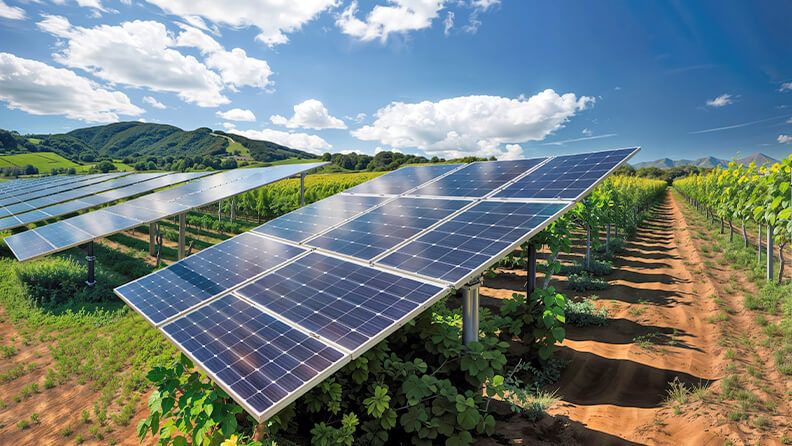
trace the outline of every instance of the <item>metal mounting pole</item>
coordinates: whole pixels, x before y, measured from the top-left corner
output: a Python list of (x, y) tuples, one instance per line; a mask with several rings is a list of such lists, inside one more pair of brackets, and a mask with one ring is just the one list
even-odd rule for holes
[(466, 346), (473, 342), (477, 342), (479, 338), (479, 298), (480, 278), (467, 284), (462, 288), (463, 314), (463, 341)]
[(149, 226), (149, 254), (150, 256), (154, 256), (156, 254), (155, 245), (156, 230), (155, 223), (150, 223)]
[(772, 225), (767, 225), (767, 253), (766, 251), (767, 258), (767, 281), (773, 281), (774, 277), (774, 263), (774, 248), (773, 243), (774, 233), (774, 229)]
[(231, 200), (230, 221), (233, 223), (235, 219), (235, 198), (232, 197)]
[(526, 289), (527, 293), (526, 298), (530, 298), (530, 297), (536, 289), (536, 254), (537, 254), (535, 245), (529, 243), (528, 247), (527, 270), (527, 278)]
[(96, 282), (95, 279), (95, 262), (94, 247), (94, 243), (95, 242), (91, 241), (86, 244), (86, 249), (87, 253), (86, 257), (87, 265), (87, 276), (86, 285), (90, 287), (94, 286)]
[(301, 173), (300, 176), (300, 206), (304, 206), (305, 204), (305, 173)]
[(178, 260), (184, 259), (185, 255), (185, 242), (186, 220), (186, 213), (179, 214), (178, 239)]

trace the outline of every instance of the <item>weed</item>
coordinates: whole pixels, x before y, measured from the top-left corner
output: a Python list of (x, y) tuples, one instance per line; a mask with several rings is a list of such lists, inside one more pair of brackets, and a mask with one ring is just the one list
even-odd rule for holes
[(537, 421), (543, 417), (547, 409), (558, 403), (560, 400), (555, 392), (536, 391), (536, 393), (528, 398), (527, 406), (523, 408), (525, 417), (530, 421)]
[(572, 325), (581, 327), (592, 326), (601, 326), (606, 324), (608, 317), (608, 311), (604, 308), (597, 308), (593, 303), (593, 299), (586, 298), (582, 301), (578, 302), (572, 301), (568, 302), (565, 310), (566, 322)]
[(727, 312), (723, 311), (719, 311), (717, 314), (708, 318), (707, 319), (708, 322), (713, 323), (725, 322), (729, 319), (728, 314)]
[(764, 429), (769, 427), (771, 423), (769, 419), (765, 416), (762, 415), (757, 417), (754, 420), (754, 424), (757, 428)]
[(568, 276), (568, 287), (573, 290), (578, 291), (603, 290), (609, 287), (608, 282), (602, 279), (592, 277), (589, 273), (584, 272), (579, 274), (572, 274)]
[(35, 424), (39, 424), (40, 422), (40, 416), (38, 413), (34, 412), (35, 413), (32, 413), (30, 418), (32, 423)]
[(8, 359), (15, 355), (16, 355), (17, 351), (15, 347), (11, 345), (2, 345), (4, 346), (0, 346), (0, 354), (4, 359)]
[(735, 350), (731, 349), (728, 349), (725, 354), (725, 357), (730, 360), (732, 360), (736, 357), (736, 353)]
[(60, 435), (64, 437), (68, 437), (72, 435), (73, 433), (73, 428), (70, 426), (66, 426), (60, 431)]
[(684, 404), (687, 402), (690, 395), (690, 390), (680, 381), (678, 377), (675, 377), (673, 381), (669, 383), (669, 387), (666, 391), (666, 397), (664, 401), (665, 404), (671, 404), (675, 403), (679, 405)]
[(83, 422), (83, 423), (87, 424), (90, 423), (90, 414), (87, 410), (83, 410), (81, 414), (81, 418)]
[(635, 337), (632, 341), (640, 347), (645, 349), (649, 349), (656, 344), (657, 338), (656, 333), (651, 332), (653, 333), (649, 333)]
[(78, 445), (82, 444), (84, 441), (84, 440), (81, 434), (78, 434), (75, 438), (75, 443)]
[(30, 422), (27, 420), (21, 420), (17, 423), (17, 427), (21, 430), (24, 430), (30, 427)]

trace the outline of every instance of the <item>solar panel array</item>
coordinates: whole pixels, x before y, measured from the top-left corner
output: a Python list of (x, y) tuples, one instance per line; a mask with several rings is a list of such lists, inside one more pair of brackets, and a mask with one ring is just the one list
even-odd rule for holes
[[(251, 231), (114, 290), (117, 294), (162, 331), (260, 422), (269, 417), (459, 286), (468, 281), (552, 222), (638, 150), (631, 149), (591, 154), (456, 165), (411, 166), (403, 168), (263, 224)], [(549, 171), (572, 183), (554, 184), (552, 197), (522, 197), (549, 181)], [(510, 192), (506, 198), (499, 194), (514, 189), (528, 192)]]
[(5, 242), (19, 260), (24, 261), (60, 251), (148, 223), (157, 221), (189, 210), (207, 205), (320, 166), (326, 163), (309, 163), (278, 166), (264, 168), (236, 169), (201, 178), (181, 186), (151, 194), (122, 203), (69, 218), (41, 227), (7, 237)]
[(129, 174), (129, 172), (114, 173), (94, 175), (78, 176), (75, 178), (69, 178), (69, 180), (64, 182), (58, 182), (57, 184), (49, 183), (44, 188), (34, 188), (34, 190), (28, 190), (0, 199), (0, 206), (6, 206), (17, 203), (23, 202), (50, 195), (91, 185)]

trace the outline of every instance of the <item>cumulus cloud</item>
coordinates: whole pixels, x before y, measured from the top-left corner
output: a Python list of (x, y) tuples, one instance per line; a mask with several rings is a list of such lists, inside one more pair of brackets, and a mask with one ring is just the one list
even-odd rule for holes
[[(376, 141), (395, 148), (415, 147), (431, 155), (447, 157), (457, 157), (470, 155), (503, 157), (509, 151), (504, 151), (503, 144), (513, 144), (541, 140), (562, 126), (579, 111), (594, 103), (594, 98), (570, 93), (560, 95), (550, 88), (529, 98), (520, 97), (515, 99), (495, 96), (468, 96), (445, 99), (435, 102), (426, 101), (412, 104), (394, 102), (377, 111), (375, 122), (351, 132), (353, 136), (366, 141)], [(510, 150), (514, 153), (517, 149), (513, 146)]]
[(342, 120), (331, 115), (321, 101), (314, 99), (309, 99), (293, 107), (294, 114), (291, 118), (287, 118), (281, 115), (274, 115), (270, 117), (270, 121), (274, 124), (291, 128), (302, 128), (318, 130), (323, 129), (347, 129), (346, 125)]
[(303, 133), (273, 130), (274, 129), (252, 130), (238, 130), (231, 128), (229, 132), (243, 136), (252, 139), (269, 141), (292, 148), (301, 150), (316, 154), (322, 154), (333, 146), (319, 136)]
[(286, 43), (289, 39), (285, 34), (297, 31), (306, 23), (314, 19), (322, 12), (336, 5), (337, 0), (306, 0), (294, 1), (272, 0), (236, 0), (231, 8), (227, 3), (214, 0), (146, 0), (156, 5), (166, 12), (183, 18), (194, 25), (196, 17), (200, 17), (211, 22), (236, 28), (251, 26), (258, 28), (260, 32), (256, 38), (270, 46)]
[(26, 15), (24, 10), (21, 8), (7, 5), (3, 0), (0, 0), (0, 17), (13, 20), (20, 20), (25, 19)]
[(192, 47), (197, 48), (203, 53), (210, 53), (222, 50), (222, 47), (216, 40), (195, 27), (182, 24), (177, 25), (183, 30), (177, 37), (175, 45), (177, 46)]
[(723, 94), (715, 98), (706, 101), (706, 105), (712, 107), (719, 108), (733, 103), (733, 96), (729, 94)]
[(124, 93), (105, 89), (88, 79), (80, 76), (68, 69), (53, 67), (39, 61), (21, 58), (9, 53), (0, 53), (0, 101), (7, 102), (8, 108), (21, 110), (34, 115), (63, 115), (69, 118), (91, 122), (113, 122), (119, 120), (119, 115), (134, 116), (140, 115), (144, 110), (134, 105)]
[(224, 112), (219, 111), (215, 114), (220, 117), (226, 120), (237, 121), (250, 122), (254, 122), (256, 118), (253, 112), (247, 109), (234, 108)]
[(262, 89), (271, 84), (269, 77), (272, 73), (271, 69), (266, 61), (259, 59), (248, 57), (244, 49), (239, 48), (235, 48), (230, 51), (217, 51), (210, 54), (206, 60), (206, 64), (210, 67), (219, 70), (222, 77), (223, 82), (230, 86), (232, 90), (245, 86), (257, 87)]
[(225, 130), (226, 128), (226, 131), (230, 131), (236, 128), (236, 126), (234, 123), (224, 122), (222, 125)]
[(156, 99), (150, 96), (145, 96), (144, 98), (143, 96), (143, 101), (148, 104), (155, 108), (160, 109), (166, 109), (167, 107)]
[(792, 135), (779, 135), (777, 139), (778, 142), (782, 144), (788, 143), (792, 143)]
[(375, 5), (363, 21), (357, 17), (358, 7), (357, 1), (352, 1), (348, 7), (337, 17), (336, 24), (344, 34), (350, 35), (363, 41), (370, 41), (378, 39), (385, 43), (391, 33), (405, 33), (412, 31), (430, 28), (434, 19), (438, 17), (439, 13), (443, 8), (446, 0), (390, 0), (389, 6)]

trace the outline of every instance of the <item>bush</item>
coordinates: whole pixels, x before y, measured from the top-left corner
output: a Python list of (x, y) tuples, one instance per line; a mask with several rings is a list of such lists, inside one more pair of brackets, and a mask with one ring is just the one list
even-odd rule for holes
[(87, 272), (86, 267), (70, 257), (51, 257), (32, 262), (17, 264), (16, 273), (29, 298), (37, 305), (56, 305), (71, 301), (92, 302), (97, 302), (114, 297), (112, 289), (122, 282), (113, 274), (107, 273), (100, 269), (96, 270), (96, 284), (92, 287), (87, 287), (85, 283)]
[(566, 323), (579, 327), (594, 326), (601, 326), (607, 324), (608, 314), (607, 309), (603, 308), (598, 309), (593, 305), (593, 300), (589, 298), (585, 298), (584, 300), (579, 302), (571, 301), (567, 304), (566, 311)]
[(580, 274), (584, 272), (587, 272), (595, 276), (602, 276), (611, 274), (613, 270), (612, 262), (603, 260), (592, 259), (588, 268), (586, 268), (584, 264), (580, 262), (575, 263), (571, 265), (562, 265), (560, 273), (564, 275)]
[(607, 281), (597, 278), (592, 277), (589, 273), (585, 272), (578, 274), (572, 274), (568, 276), (568, 285), (570, 289), (577, 291), (603, 290), (609, 287), (609, 285)]
[(603, 253), (607, 252), (611, 254), (621, 252), (624, 248), (625, 244), (625, 240), (620, 237), (613, 237), (610, 239), (610, 243), (603, 243), (597, 247), (596, 253)]

